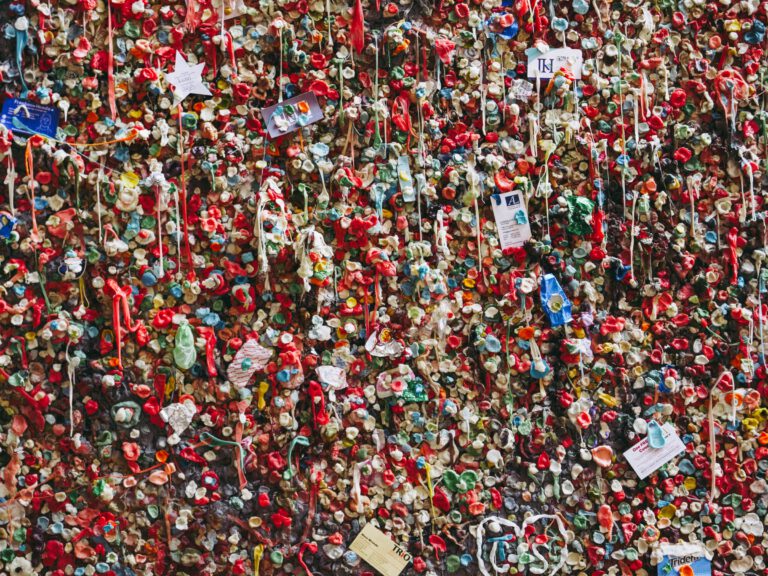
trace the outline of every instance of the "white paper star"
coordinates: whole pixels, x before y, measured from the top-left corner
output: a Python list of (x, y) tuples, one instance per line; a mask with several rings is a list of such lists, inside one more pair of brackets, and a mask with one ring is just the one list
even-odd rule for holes
[(175, 57), (175, 67), (173, 72), (166, 75), (168, 81), (174, 88), (174, 92), (175, 100), (177, 104), (184, 100), (189, 94), (206, 95), (211, 95), (211, 93), (202, 81), (202, 70), (206, 64), (202, 63), (190, 66), (178, 50)]

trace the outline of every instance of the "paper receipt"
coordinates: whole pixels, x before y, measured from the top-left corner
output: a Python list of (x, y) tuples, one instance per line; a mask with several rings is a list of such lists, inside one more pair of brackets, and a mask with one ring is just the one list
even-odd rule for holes
[(624, 455), (640, 479), (644, 479), (679, 454), (685, 451), (685, 446), (671, 423), (666, 423), (662, 428), (663, 433), (666, 440), (665, 444), (660, 448), (652, 448), (649, 444), (647, 438), (637, 444), (625, 452)]
[(410, 554), (381, 531), (369, 523), (365, 526), (349, 547), (383, 576), (398, 576), (412, 559)]

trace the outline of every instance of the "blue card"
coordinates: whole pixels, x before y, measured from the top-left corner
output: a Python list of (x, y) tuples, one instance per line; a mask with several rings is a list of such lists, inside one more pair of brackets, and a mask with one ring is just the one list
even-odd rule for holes
[(5, 239), (10, 238), (12, 232), (15, 225), (18, 221), (12, 215), (6, 212), (2, 212), (0, 215), (0, 238)]
[(572, 322), (572, 316), (571, 311), (572, 305), (554, 275), (550, 274), (545, 274), (541, 284), (541, 297), (542, 305), (549, 318), (550, 322), (553, 327), (559, 326)]
[(50, 137), (55, 137), (58, 128), (60, 112), (58, 108), (43, 106), (35, 103), (13, 98), (4, 100), (0, 117), (0, 123), (12, 131), (19, 133), (44, 135)]

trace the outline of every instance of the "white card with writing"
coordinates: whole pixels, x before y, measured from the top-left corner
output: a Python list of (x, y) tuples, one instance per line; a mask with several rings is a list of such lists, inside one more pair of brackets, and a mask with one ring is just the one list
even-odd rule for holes
[(367, 523), (349, 547), (383, 576), (398, 576), (413, 558), (407, 551), (370, 523)]
[(685, 451), (685, 446), (671, 423), (667, 423), (661, 428), (666, 441), (663, 447), (659, 448), (652, 448), (649, 443), (647, 438), (635, 445), (624, 453), (624, 456), (637, 474), (641, 480), (647, 477), (662, 466), (680, 454)]
[(581, 50), (569, 48), (557, 48), (544, 53), (540, 53), (529, 55), (528, 59), (527, 72), (529, 78), (536, 78), (547, 79), (551, 78), (562, 68), (567, 68), (572, 74), (575, 79), (581, 79), (583, 56)]
[(190, 94), (208, 96), (212, 95), (202, 76), (205, 63), (199, 63), (190, 65), (183, 55), (176, 50), (175, 59), (174, 71), (166, 74), (166, 78), (169, 84), (173, 86), (174, 90), (174, 95), (176, 103), (180, 103)]
[(497, 226), (501, 248), (504, 249), (522, 246), (531, 236), (531, 230), (526, 207), (524, 203), (522, 193), (517, 190), (503, 194), (491, 196), (494, 216)]

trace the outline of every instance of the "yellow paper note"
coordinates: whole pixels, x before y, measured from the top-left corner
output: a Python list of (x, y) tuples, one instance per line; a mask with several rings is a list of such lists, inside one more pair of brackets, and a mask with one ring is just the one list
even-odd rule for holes
[(132, 172), (129, 172), (121, 174), (120, 178), (123, 183), (128, 186), (132, 187), (136, 187), (140, 181), (140, 177), (136, 174)]

